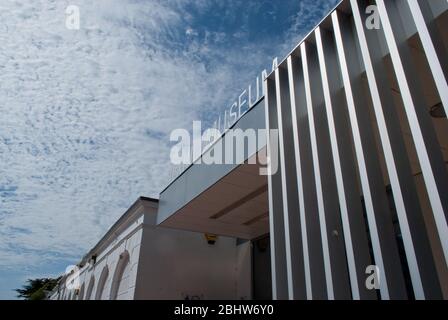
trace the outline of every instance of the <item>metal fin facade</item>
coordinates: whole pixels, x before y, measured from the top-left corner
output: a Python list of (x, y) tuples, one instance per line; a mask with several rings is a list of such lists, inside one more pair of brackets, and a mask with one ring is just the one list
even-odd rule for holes
[[(279, 299), (448, 299), (448, 175), (447, 171), (448, 151), (448, 88), (447, 83), (448, 57), (446, 53), (448, 37), (444, 28), (448, 25), (448, 2), (444, 0), (345, 0), (305, 38), (265, 81), (265, 106), (266, 128), (279, 130), (279, 154), (268, 154), (279, 159), (279, 171), (268, 178), (269, 196), (273, 297)], [(377, 290), (370, 287), (372, 279), (377, 280)]]

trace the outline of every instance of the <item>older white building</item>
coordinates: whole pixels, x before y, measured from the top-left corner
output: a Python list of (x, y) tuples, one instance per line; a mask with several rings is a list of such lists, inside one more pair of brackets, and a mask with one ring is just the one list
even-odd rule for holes
[[(92, 250), (79, 263), (79, 278), (67, 274), (52, 294), (50, 299), (65, 300), (98, 300), (167, 299), (251, 299), (250, 242), (238, 243), (235, 238), (222, 237), (207, 239), (204, 234), (157, 227), (156, 220), (158, 201), (153, 199), (140, 197), (131, 207), (111, 228)], [(80, 285), (74, 284), (78, 278)]]

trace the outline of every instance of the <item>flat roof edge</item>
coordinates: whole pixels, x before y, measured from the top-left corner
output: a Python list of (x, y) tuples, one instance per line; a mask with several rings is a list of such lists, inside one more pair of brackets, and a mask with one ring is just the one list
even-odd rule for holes
[(95, 245), (86, 255), (85, 254), (79, 263), (84, 263), (88, 260), (90, 256), (96, 253), (107, 240), (118, 228), (120, 226), (129, 218), (134, 214), (137, 209), (145, 203), (143, 202), (148, 202), (152, 204), (158, 204), (160, 200), (150, 197), (140, 196), (125, 212), (107, 231)]

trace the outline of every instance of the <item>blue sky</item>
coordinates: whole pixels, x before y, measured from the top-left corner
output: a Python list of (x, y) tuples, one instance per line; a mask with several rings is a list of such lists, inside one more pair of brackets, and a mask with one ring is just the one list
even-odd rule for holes
[[(337, 0), (232, 0), (104, 0), (100, 1), (80, 0), (1, 0), (0, 8), (0, 299), (15, 298), (12, 289), (19, 287), (30, 277), (54, 276), (63, 272), (68, 264), (76, 263), (81, 256), (93, 246), (121, 214), (141, 195), (157, 197), (159, 192), (169, 181), (169, 133), (176, 128), (191, 128), (192, 120), (215, 119), (263, 69), (270, 68), (274, 56), (282, 59), (311, 28), (336, 4)], [(76, 31), (65, 29), (65, 10), (68, 5), (79, 5), (81, 16), (81, 29)]]

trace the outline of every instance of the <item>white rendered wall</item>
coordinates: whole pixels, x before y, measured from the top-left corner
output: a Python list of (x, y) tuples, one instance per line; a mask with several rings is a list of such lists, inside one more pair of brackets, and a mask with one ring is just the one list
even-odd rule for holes
[(143, 230), (142, 246), (135, 297), (137, 299), (251, 299), (251, 273), (249, 272), (251, 264), (250, 255), (247, 254), (247, 248), (250, 248), (250, 241), (237, 247), (235, 238), (219, 237), (214, 245), (208, 244), (203, 234), (159, 227), (155, 226), (156, 220), (156, 215), (145, 215), (145, 226)]
[[(53, 294), (52, 299), (69, 299), (86, 300), (90, 281), (94, 279), (90, 300), (100, 299), (105, 300), (112, 299), (111, 292), (117, 291), (116, 300), (149, 299), (251, 299), (251, 249), (250, 241), (237, 246), (237, 240), (233, 238), (219, 237), (214, 245), (208, 244), (203, 234), (159, 227), (155, 226), (157, 211), (157, 207), (145, 204), (137, 207), (136, 211), (129, 220), (123, 222), (97, 255), (96, 263), (92, 266), (88, 264), (80, 270), (78, 295), (62, 283), (59, 289), (60, 294)], [(123, 262), (128, 260), (119, 284), (117, 275), (123, 268)]]

